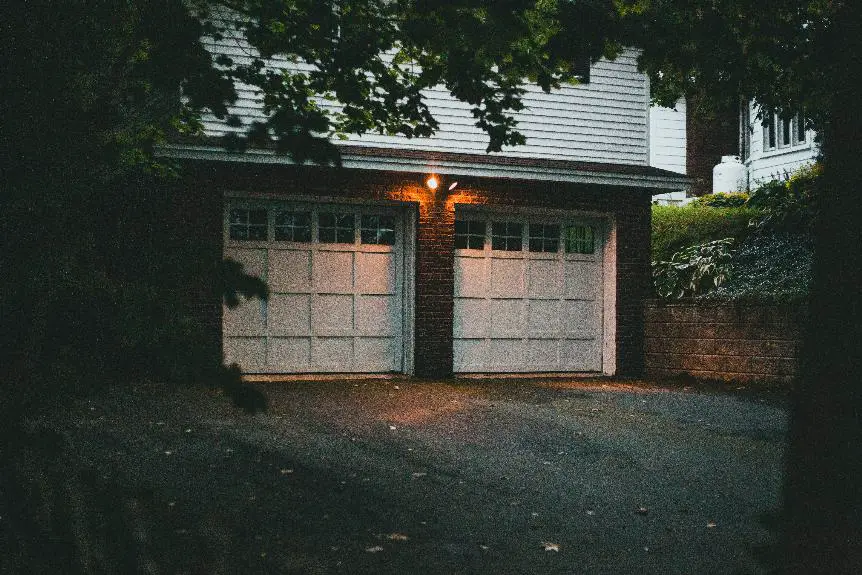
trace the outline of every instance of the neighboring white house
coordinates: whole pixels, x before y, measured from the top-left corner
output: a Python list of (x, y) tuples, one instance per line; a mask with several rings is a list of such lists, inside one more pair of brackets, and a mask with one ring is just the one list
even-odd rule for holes
[(783, 179), (801, 167), (814, 162), (819, 151), (814, 139), (815, 133), (811, 130), (805, 128), (804, 119), (797, 115), (791, 118), (781, 118), (777, 113), (759, 118), (759, 107), (752, 103), (743, 108), (740, 119), (740, 136), (739, 155), (748, 171), (748, 188), (752, 189), (767, 181), (775, 179)]
[[(687, 145), (686, 122), (686, 103), (684, 97), (680, 99), (673, 108), (651, 105), (649, 112), (649, 129), (650, 165), (659, 168), (686, 175), (686, 155)], [(653, 197), (653, 202), (662, 205), (684, 205), (688, 200), (686, 196), (686, 190), (683, 188), (677, 191), (660, 194)]]

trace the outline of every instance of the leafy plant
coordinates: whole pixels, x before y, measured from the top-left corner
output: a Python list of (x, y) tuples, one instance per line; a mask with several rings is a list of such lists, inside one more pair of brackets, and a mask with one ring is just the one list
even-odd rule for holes
[(660, 298), (677, 299), (688, 296), (694, 296), (706, 293), (722, 285), (731, 276), (731, 266), (733, 238), (722, 238), (724, 239), (710, 241), (688, 247), (673, 254), (669, 261), (653, 262), (653, 276), (655, 291)]
[(771, 230), (777, 232), (810, 233), (816, 213), (816, 199), (820, 185), (822, 169), (821, 165), (817, 163), (800, 168), (785, 181), (775, 180), (765, 183), (750, 193), (746, 206), (760, 212), (750, 224), (759, 231)]
[(695, 198), (688, 205), (692, 206), (722, 208), (735, 208), (744, 206), (749, 198), (748, 194), (744, 192), (739, 192), (725, 193), (721, 192), (719, 193), (709, 194)]

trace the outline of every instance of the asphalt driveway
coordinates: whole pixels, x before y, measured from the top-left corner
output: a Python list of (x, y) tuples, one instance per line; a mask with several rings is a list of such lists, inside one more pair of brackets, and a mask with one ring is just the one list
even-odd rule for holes
[(123, 546), (160, 573), (765, 573), (764, 555), (776, 538), (769, 524), (779, 505), (787, 413), (781, 401), (751, 395), (605, 382), (555, 381), (499, 381), (429, 382), (382, 380), (266, 384), (271, 409), (263, 415), (245, 416), (214, 395), (186, 389), (176, 394), (152, 385), (112, 392), (102, 401), (80, 403), (61, 423), (70, 445), (68, 460), (84, 472), (84, 491), (103, 494), (101, 508), (88, 510), (86, 522), (106, 524), (110, 510), (124, 509), (120, 525), (136, 534)]

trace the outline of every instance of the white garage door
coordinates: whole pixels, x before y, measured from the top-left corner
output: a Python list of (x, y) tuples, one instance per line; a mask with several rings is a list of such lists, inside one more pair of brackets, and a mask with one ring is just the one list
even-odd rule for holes
[(225, 209), (225, 256), (243, 263), (247, 271), (266, 280), (270, 290), (269, 302), (251, 300), (232, 310), (225, 308), (223, 324), (225, 363), (239, 363), (245, 373), (368, 373), (401, 371), (404, 365), (403, 306), (405, 215), (399, 210), (376, 207), (253, 201), (231, 201)]
[(572, 218), (498, 216), (458, 211), (456, 222), (454, 349), (454, 372), (533, 372), (600, 371), (602, 367), (602, 259), (600, 224), (594, 220)]

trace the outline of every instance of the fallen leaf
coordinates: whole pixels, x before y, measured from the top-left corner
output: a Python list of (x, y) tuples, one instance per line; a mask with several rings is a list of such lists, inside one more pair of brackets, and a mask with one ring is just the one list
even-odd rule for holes
[(365, 549), (366, 552), (371, 553), (375, 553), (380, 552), (384, 550), (384, 548), (380, 546), (373, 546)]
[(487, 551), (489, 548), (489, 546), (485, 545), (480, 545), (480, 549)]
[(648, 514), (648, 509), (645, 507), (639, 507), (636, 512), (637, 513), (641, 515), (645, 515)]
[(706, 525), (707, 528), (714, 528), (718, 525), (715, 522), (709, 521)]
[(280, 473), (283, 475), (287, 474), (291, 474), (293, 473), (293, 469), (280, 469)]
[(165, 451), (164, 450), (164, 454), (168, 456), (172, 455), (173, 452), (169, 450)]
[(413, 478), (417, 478), (427, 476), (427, 473), (425, 472), (416, 472), (412, 473), (412, 475)]
[(408, 536), (402, 533), (395, 532), (388, 535), (387, 534), (387, 539), (394, 541), (406, 541), (409, 539)]
[(395, 430), (397, 429), (396, 426), (392, 425), (389, 425), (389, 429), (394, 431)]
[(399, 390), (400, 390), (400, 388), (397, 384), (395, 387), (394, 385), (394, 389)]
[(548, 552), (552, 551), (555, 552), (559, 552), (560, 548), (559, 544), (550, 542), (542, 542), (541, 545), (544, 551)]
[(587, 515), (592, 516), (596, 513), (592, 510), (587, 510), (586, 513)]

